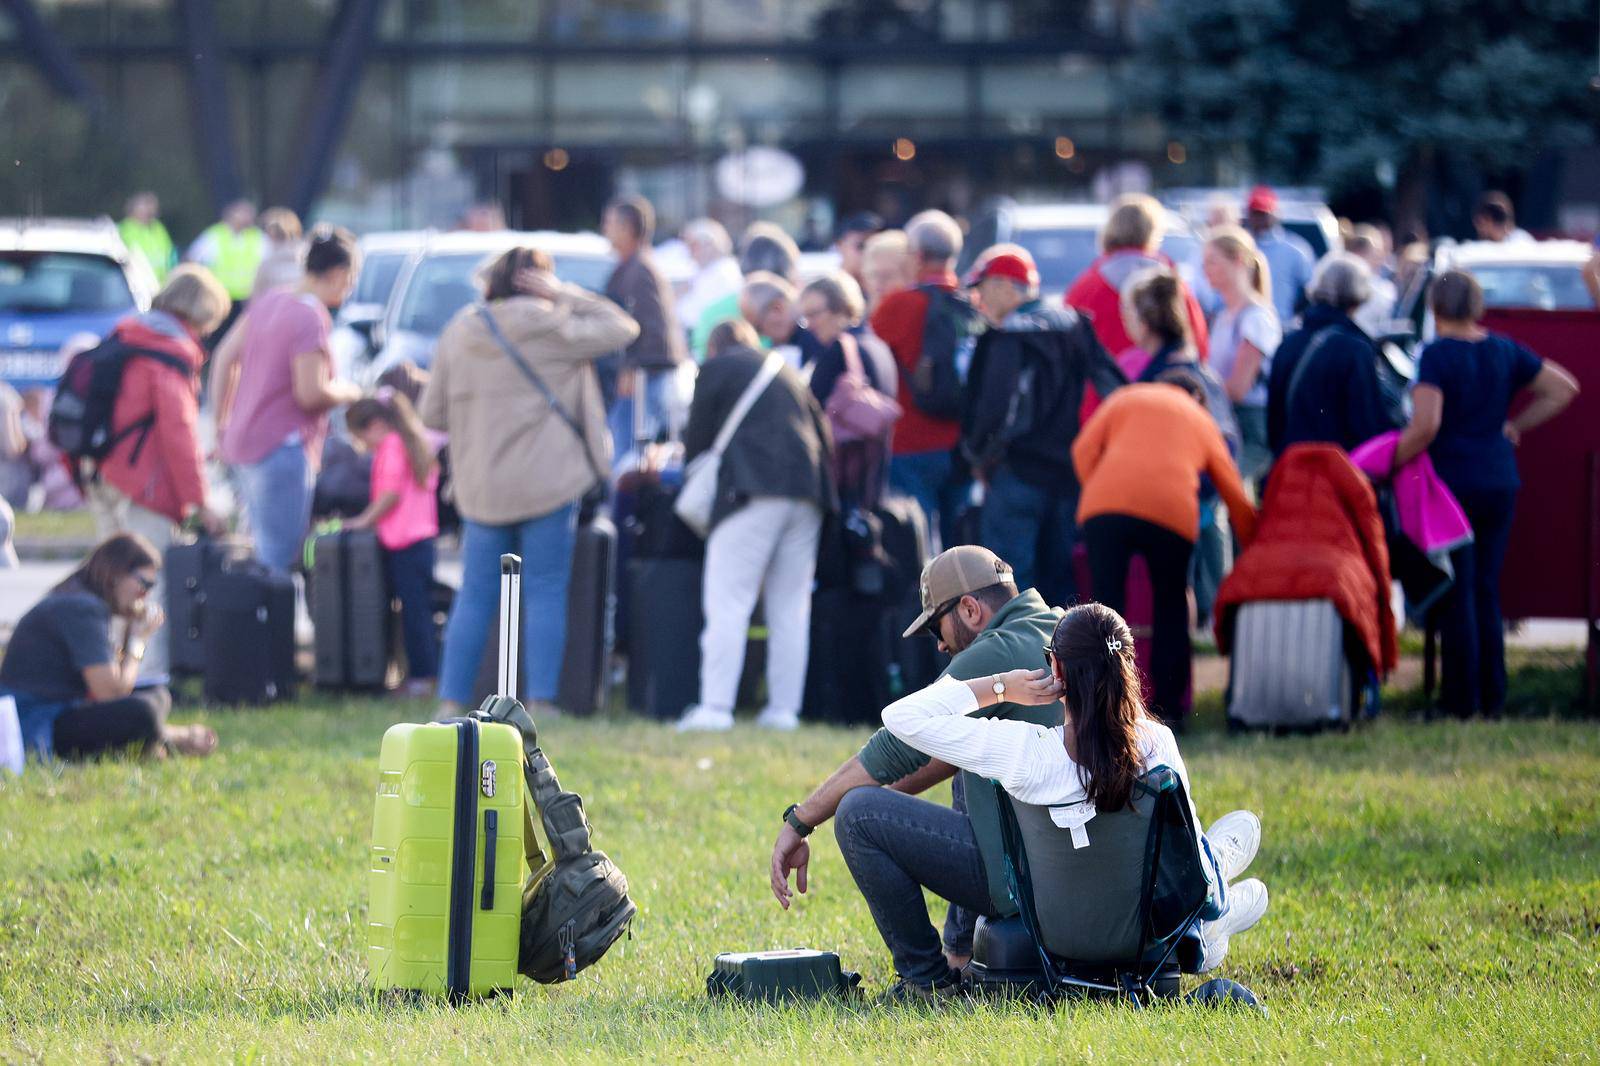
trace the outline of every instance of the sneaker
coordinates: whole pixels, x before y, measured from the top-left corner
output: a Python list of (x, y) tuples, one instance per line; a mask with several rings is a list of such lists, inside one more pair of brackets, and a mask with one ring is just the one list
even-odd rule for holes
[(777, 711), (770, 707), (765, 709), (757, 716), (755, 723), (759, 728), (782, 732), (792, 732), (798, 729), (800, 722), (799, 713)]
[(910, 1007), (917, 1006), (938, 1007), (952, 1004), (967, 994), (960, 974), (952, 970), (946, 979), (932, 983), (918, 983), (902, 977), (880, 995), (877, 1002), (880, 1007)]
[(679, 720), (676, 727), (678, 732), (725, 732), (733, 729), (734, 719), (732, 711), (717, 711), (702, 705), (697, 704), (689, 708)]
[(1225, 884), (1230, 884), (1248, 868), (1258, 852), (1261, 839), (1261, 822), (1255, 814), (1247, 810), (1236, 810), (1217, 819), (1206, 831), (1206, 837), (1218, 861), (1221, 876)]
[(1229, 886), (1227, 894), (1228, 910), (1218, 919), (1200, 924), (1198, 931), (1204, 952), (1200, 967), (1201, 972), (1209, 971), (1221, 963), (1227, 953), (1230, 937), (1253, 927), (1267, 912), (1269, 901), (1268, 891), (1262, 880), (1251, 878)]

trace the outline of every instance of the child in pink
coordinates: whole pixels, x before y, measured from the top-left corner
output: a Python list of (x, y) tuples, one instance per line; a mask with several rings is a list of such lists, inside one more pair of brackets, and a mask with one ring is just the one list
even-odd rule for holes
[(437, 636), (433, 616), (432, 591), (438, 530), (437, 491), (439, 476), (438, 447), (403, 394), (385, 391), (376, 398), (365, 398), (348, 407), (345, 422), (352, 436), (373, 455), (369, 506), (345, 528), (374, 528), (383, 551), (389, 587), (401, 604), (403, 633), (408, 665), (408, 678), (404, 691), (409, 697), (430, 695), (438, 665)]

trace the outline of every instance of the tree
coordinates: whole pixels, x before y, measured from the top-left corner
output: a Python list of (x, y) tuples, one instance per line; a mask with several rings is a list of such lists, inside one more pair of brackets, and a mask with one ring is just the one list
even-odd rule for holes
[(1591, 0), (1182, 0), (1157, 0), (1141, 46), (1148, 94), (1175, 136), (1220, 158), (1241, 158), (1263, 180), (1318, 183), (1335, 193), (1394, 184), (1394, 210), (1401, 227), (1424, 225), (1435, 192), (1442, 167), (1466, 165), (1481, 173), (1521, 172), (1543, 150), (1593, 141), (1597, 96), (1588, 86), (1594, 65), (1595, 9)]

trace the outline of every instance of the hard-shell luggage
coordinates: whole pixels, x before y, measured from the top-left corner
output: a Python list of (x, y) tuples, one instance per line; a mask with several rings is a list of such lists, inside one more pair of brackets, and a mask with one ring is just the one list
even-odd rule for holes
[(1330, 600), (1252, 602), (1237, 609), (1230, 674), (1228, 720), (1235, 727), (1296, 730), (1348, 725), (1355, 700), (1353, 678), (1346, 649), (1345, 623)]
[(699, 639), (704, 626), (701, 593), (702, 560), (696, 559), (635, 559), (630, 563), (630, 617), (628, 687), (629, 707), (650, 717), (663, 720), (676, 719), (699, 698)]
[(293, 698), (297, 682), (295, 663), (295, 590), (292, 578), (252, 560), (229, 562), (205, 580), (205, 597), (200, 609), (203, 655), (203, 692), (206, 702), (228, 704), (261, 704)]
[(375, 689), (384, 687), (389, 678), (394, 631), (392, 602), (383, 565), (382, 548), (375, 533), (369, 530), (349, 530), (317, 535), (312, 542), (308, 594), (315, 639), (314, 682), (320, 687)]
[[(389, 728), (382, 742), (369, 865), (368, 963), (375, 987), (437, 993), (460, 999), (511, 990), (517, 977), (525, 866), (526, 799), (522, 775), (522, 737), (515, 727), (474, 716), (427, 724), (403, 723)], [(520, 591), (520, 560), (513, 568), (503, 561), (498, 692), (504, 696), (515, 689)]]
[(808, 719), (846, 725), (877, 724), (883, 708), (893, 701), (890, 691), (890, 668), (893, 644), (900, 642), (900, 632), (893, 629), (883, 598), (863, 596), (846, 587), (819, 589), (812, 596), (810, 647), (803, 702)]
[(590, 715), (605, 704), (610, 682), (610, 658), (614, 643), (617, 531), (610, 521), (598, 516), (577, 528), (568, 593), (566, 643), (555, 703), (573, 714)]
[(169, 668), (176, 674), (200, 675), (204, 670), (206, 659), (202, 636), (202, 627), (207, 582), (230, 561), (247, 557), (250, 551), (244, 542), (236, 539), (220, 539), (202, 535), (192, 541), (175, 542), (167, 547), (164, 560), (166, 613), (169, 638)]

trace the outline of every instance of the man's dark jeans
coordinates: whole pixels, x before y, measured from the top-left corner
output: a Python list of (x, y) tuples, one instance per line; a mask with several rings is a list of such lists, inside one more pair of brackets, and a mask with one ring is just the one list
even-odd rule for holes
[(947, 807), (881, 787), (860, 787), (846, 794), (835, 815), (835, 830), (838, 844), (902, 978), (925, 984), (943, 978), (948, 971), (939, 935), (930, 921), (923, 887), (956, 905), (981, 914), (993, 914), (982, 858), (967, 815)]

